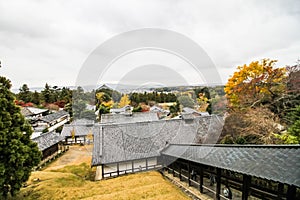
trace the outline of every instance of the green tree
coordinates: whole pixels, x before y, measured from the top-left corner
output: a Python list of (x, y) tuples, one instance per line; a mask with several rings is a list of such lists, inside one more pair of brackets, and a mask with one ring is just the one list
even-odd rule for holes
[(192, 98), (186, 95), (178, 97), (178, 100), (183, 107), (187, 107), (194, 108), (195, 103), (194, 102)]
[(43, 99), (45, 103), (52, 103), (50, 86), (46, 83), (45, 87), (43, 91), (41, 91), (42, 99)]
[(282, 143), (291, 144), (299, 144), (300, 142), (300, 105), (299, 105), (290, 112), (287, 117), (290, 125), (287, 131), (287, 132), (284, 133), (280, 135), (278, 133), (278, 138), (279, 138), (284, 142)]
[(41, 104), (40, 103), (40, 95), (36, 90), (32, 95), (32, 103), (33, 103), (37, 105)]
[(11, 86), (11, 82), (4, 77), (0, 77), (0, 147), (0, 191), (2, 197), (6, 198), (9, 193), (13, 196), (19, 191), (23, 183), (27, 181), (30, 175), (32, 168), (40, 162), (41, 154), (36, 144), (30, 138), (32, 131), (30, 126), (20, 112), (20, 108), (14, 104), (14, 96), (10, 90)]
[(101, 119), (101, 115), (104, 114), (108, 113), (110, 112), (110, 108), (112, 107), (114, 103), (111, 97), (112, 96), (108, 96), (110, 95), (104, 92), (99, 92), (97, 93), (96, 94), (96, 109), (99, 110), (99, 119)]
[(31, 102), (32, 100), (32, 92), (30, 92), (29, 87), (28, 88), (27, 84), (23, 84), (21, 88), (20, 87), (19, 92), (17, 96), (19, 100), (21, 100), (25, 102), (26, 103)]
[(85, 110), (81, 112), (80, 118), (83, 118), (91, 120), (95, 120), (96, 118), (95, 111), (89, 110)]
[(74, 99), (72, 103), (72, 111), (73, 117), (78, 118), (80, 118), (81, 114), (85, 109), (86, 107), (86, 103), (82, 100)]

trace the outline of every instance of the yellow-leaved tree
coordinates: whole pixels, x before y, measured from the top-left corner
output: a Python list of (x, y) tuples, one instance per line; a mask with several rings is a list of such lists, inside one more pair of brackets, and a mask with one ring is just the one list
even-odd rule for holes
[(112, 99), (107, 93), (103, 92), (100, 92), (96, 93), (96, 107), (98, 111), (99, 109), (99, 119), (101, 119), (101, 115), (104, 114), (109, 113), (114, 103)]
[(121, 98), (119, 104), (118, 103), (119, 108), (121, 108), (125, 106), (130, 104), (131, 103), (128, 95), (126, 94), (124, 94)]
[(271, 103), (283, 93), (286, 89), (286, 72), (285, 68), (275, 68), (274, 66), (277, 61), (268, 59), (262, 59), (264, 60), (251, 62), (249, 65), (238, 66), (238, 71), (234, 72), (233, 76), (229, 79), (224, 89), (229, 103), (229, 107), (233, 109), (240, 109), (250, 107), (255, 107), (262, 104), (266, 104)]

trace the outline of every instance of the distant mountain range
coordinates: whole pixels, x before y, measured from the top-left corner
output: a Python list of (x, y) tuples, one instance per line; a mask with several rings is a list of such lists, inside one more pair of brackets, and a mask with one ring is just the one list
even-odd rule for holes
[[(139, 92), (147, 92), (152, 91), (158, 88), (173, 88), (186, 87), (209, 86), (207, 85), (202, 84), (197, 85), (177, 86), (166, 86), (158, 84), (151, 84), (139, 86), (135, 85), (118, 84), (112, 83), (107, 83), (96, 86), (85, 86), (83, 87), (85, 91), (92, 91), (93, 89), (97, 89), (104, 86), (118, 91), (122, 93)], [(35, 91), (40, 92), (45, 88), (43, 87), (32, 87), (31, 86), (30, 91), (34, 92)], [(77, 88), (77, 86), (58, 86), (58, 88), (66, 87), (71, 89), (72, 90)], [(220, 86), (224, 84), (222, 84), (210, 84), (209, 87)], [(18, 93), (20, 89), (14, 88), (12, 90), (13, 93)]]

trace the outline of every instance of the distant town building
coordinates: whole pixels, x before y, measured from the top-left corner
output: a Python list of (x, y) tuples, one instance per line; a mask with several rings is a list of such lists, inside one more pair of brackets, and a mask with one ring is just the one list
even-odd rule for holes
[(58, 128), (59, 127), (63, 126), (65, 124), (70, 121), (70, 116), (68, 112), (64, 111), (57, 111), (57, 112), (44, 116), (38, 119), (36, 123), (41, 128), (48, 129), (49, 133), (50, 132)]
[(130, 114), (132, 112), (133, 108), (132, 106), (128, 105), (125, 106), (121, 108), (110, 109), (110, 113), (115, 114), (126, 114), (126, 113)]
[(74, 120), (71, 124), (65, 124), (62, 130), (61, 135), (64, 139), (66, 144), (89, 144), (93, 142), (93, 134), (92, 129), (94, 125), (94, 121), (93, 120), (83, 119), (76, 119), (78, 120)]
[(154, 121), (158, 121), (159, 119), (157, 113), (153, 112), (133, 112), (135, 113), (127, 114), (104, 114), (101, 116), (101, 120), (100, 123), (109, 124), (129, 123), (142, 122)]
[(38, 119), (42, 117), (43, 116), (47, 115), (49, 112), (49, 110), (47, 109), (43, 109), (32, 107), (21, 107), (21, 113), (24, 117), (30, 121), (32, 120), (33, 122)]

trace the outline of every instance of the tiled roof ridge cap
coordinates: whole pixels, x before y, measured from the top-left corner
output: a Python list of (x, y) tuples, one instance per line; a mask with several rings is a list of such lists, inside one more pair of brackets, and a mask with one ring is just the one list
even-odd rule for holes
[(227, 147), (244, 148), (278, 148), (300, 148), (300, 145), (298, 144), (293, 144), (289, 145), (283, 144), (284, 145), (278, 144), (279, 145), (273, 144), (263, 144), (258, 145), (254, 144), (247, 144), (243, 145), (239, 144), (178, 144), (172, 143), (168, 145), (171, 146), (195, 146), (212, 147)]
[[(168, 120), (151, 120), (145, 121), (129, 122), (112, 122), (98, 123), (93, 125), (98, 126), (109, 126), (122, 125), (135, 124), (150, 123), (148, 122), (153, 123), (162, 123), (176, 121), (184, 121), (184, 119), (172, 119)], [(208, 116), (198, 116), (193, 119), (195, 119), (206, 118), (215, 116), (219, 116), (217, 115), (212, 115)]]

